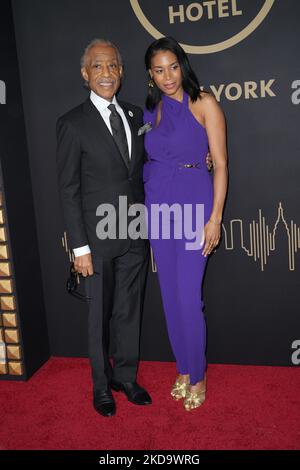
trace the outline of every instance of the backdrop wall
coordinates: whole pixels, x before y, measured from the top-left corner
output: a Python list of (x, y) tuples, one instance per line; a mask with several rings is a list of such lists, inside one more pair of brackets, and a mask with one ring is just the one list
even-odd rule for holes
[[(65, 284), (69, 261), (61, 240), (64, 231), (58, 198), (55, 163), (55, 124), (57, 117), (84, 100), (87, 94), (82, 85), (79, 62), (83, 49), (93, 37), (107, 37), (119, 46), (125, 63), (125, 77), (120, 96), (124, 100), (143, 106), (147, 85), (147, 77), (143, 63), (144, 51), (158, 34), (173, 36), (186, 46), (192, 64), (203, 86), (212, 91), (220, 102), (227, 119), (230, 181), (223, 222), (221, 246), (209, 261), (204, 286), (208, 332), (208, 360), (212, 362), (291, 365), (294, 341), (300, 338), (299, 289), (300, 214), (299, 155), (300, 66), (298, 56), (300, 4), (297, 0), (264, 1), (260, 0), (202, 1), (142, 0), (138, 1), (116, 0), (105, 1), (97, 0), (12, 0), (13, 7), (36, 217), (51, 353), (55, 355), (87, 355), (87, 312), (85, 306), (65, 293)], [(142, 333), (142, 359), (171, 360), (172, 356), (167, 337), (157, 278), (150, 266)]]
[(0, 79), (0, 379), (22, 380), (30, 377), (50, 356), (47, 327), (45, 314), (40, 262), (30, 173), (18, 63), (11, 4), (9, 0), (2, 0), (0, 19), (0, 54), (1, 58)]

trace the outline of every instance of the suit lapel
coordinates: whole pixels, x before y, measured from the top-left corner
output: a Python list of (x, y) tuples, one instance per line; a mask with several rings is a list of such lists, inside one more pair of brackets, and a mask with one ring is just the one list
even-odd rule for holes
[[(114, 155), (117, 155), (118, 160), (122, 162), (126, 167), (128, 169), (127, 163), (123, 157), (117, 146), (113, 137), (108, 128), (101, 115), (97, 109), (91, 101), (89, 97), (84, 104), (84, 111), (96, 124), (98, 128), (106, 142), (111, 148)], [(132, 139), (133, 142), (133, 136)]]

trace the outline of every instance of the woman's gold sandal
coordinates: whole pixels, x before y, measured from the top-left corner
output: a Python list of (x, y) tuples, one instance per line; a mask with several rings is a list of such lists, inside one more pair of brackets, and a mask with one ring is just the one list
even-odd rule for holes
[(186, 395), (184, 402), (184, 407), (187, 411), (191, 411), (191, 410), (199, 407), (203, 404), (205, 400), (206, 388), (203, 389), (203, 390), (192, 392), (189, 390), (187, 390)]
[(171, 391), (171, 395), (173, 398), (176, 401), (186, 397), (186, 395), (189, 385), (189, 381), (187, 382), (180, 382), (178, 378), (177, 378), (173, 386)]

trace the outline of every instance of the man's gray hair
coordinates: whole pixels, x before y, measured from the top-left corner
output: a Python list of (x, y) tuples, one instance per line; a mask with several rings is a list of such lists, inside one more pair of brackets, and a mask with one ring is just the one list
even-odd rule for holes
[(80, 62), (81, 68), (85, 67), (88, 54), (90, 49), (95, 46), (98, 45), (103, 45), (112, 47), (116, 50), (117, 54), (118, 61), (120, 65), (123, 65), (123, 63), (121, 55), (116, 45), (114, 44), (110, 41), (105, 39), (95, 38), (87, 45), (81, 58)]

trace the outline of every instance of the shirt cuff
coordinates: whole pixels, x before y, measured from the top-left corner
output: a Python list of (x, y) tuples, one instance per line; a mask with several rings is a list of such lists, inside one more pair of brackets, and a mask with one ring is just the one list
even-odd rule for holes
[(91, 253), (91, 251), (89, 245), (86, 245), (81, 247), (75, 248), (74, 247), (73, 251), (75, 257), (83, 256), (83, 255)]

